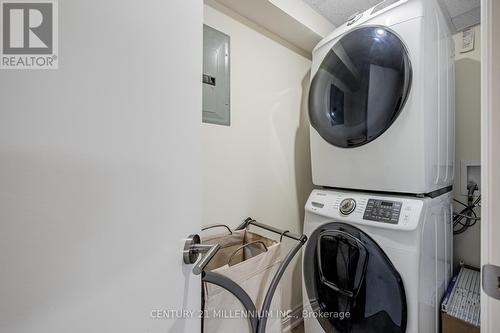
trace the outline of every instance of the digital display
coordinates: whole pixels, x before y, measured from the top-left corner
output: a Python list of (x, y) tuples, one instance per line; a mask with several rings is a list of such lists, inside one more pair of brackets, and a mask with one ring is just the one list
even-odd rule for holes
[(398, 224), (400, 212), (402, 206), (402, 202), (396, 201), (389, 201), (373, 199), (369, 199), (367, 204), (365, 210), (363, 218), (366, 220), (369, 220), (394, 224)]

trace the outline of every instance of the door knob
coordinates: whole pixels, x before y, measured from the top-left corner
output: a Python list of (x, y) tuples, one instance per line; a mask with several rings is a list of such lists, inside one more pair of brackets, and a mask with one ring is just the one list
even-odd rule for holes
[[(199, 275), (217, 252), (220, 248), (219, 244), (210, 245), (206, 244), (201, 244), (201, 240), (198, 234), (193, 234), (188, 236), (185, 242), (183, 254), (183, 260), (185, 264), (195, 264), (192, 271), (194, 275)], [(199, 258), (201, 253), (201, 258)]]

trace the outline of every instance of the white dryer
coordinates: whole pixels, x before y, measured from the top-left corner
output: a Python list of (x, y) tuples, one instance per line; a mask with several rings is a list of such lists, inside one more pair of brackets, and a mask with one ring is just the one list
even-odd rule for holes
[(409, 196), (382, 195), (365, 192), (354, 192), (322, 190), (314, 190), (307, 201), (304, 230), (308, 240), (303, 251), (303, 296), (305, 328), (305, 333), (336, 332), (356, 332), (385, 333), (389, 332), (428, 333), (439, 333), (439, 319), (440, 301), (452, 272), (452, 192), (434, 198)]
[(406, 193), (424, 194), (450, 186), (454, 176), (454, 47), (446, 21), (436, 0), (401, 0), (396, 2), (382, 3), (352, 18), (320, 42), (313, 51), (309, 100), (309, 115), (311, 126), (311, 146), (313, 181), (316, 185), (332, 187)]

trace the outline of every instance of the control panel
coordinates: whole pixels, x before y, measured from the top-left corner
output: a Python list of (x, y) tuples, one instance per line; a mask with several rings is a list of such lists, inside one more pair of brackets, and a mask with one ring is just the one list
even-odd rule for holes
[(414, 230), (418, 226), (425, 202), (430, 199), (405, 196), (379, 194), (337, 190), (327, 190), (317, 189), (312, 192), (306, 204), (306, 215), (311, 214), (325, 219), (325, 221), (335, 221), (360, 225), (364, 225), (389, 229), (408, 230)]
[(363, 219), (368, 220), (380, 222), (384, 222), (394, 224), (398, 223), (402, 205), (402, 202), (398, 201), (394, 201), (373, 199), (369, 199), (364, 212)]

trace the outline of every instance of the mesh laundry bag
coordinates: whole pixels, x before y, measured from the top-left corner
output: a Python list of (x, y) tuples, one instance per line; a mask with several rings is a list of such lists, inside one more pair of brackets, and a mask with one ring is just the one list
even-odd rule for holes
[[(220, 244), (221, 248), (204, 270), (221, 274), (231, 279), (243, 288), (255, 304), (257, 311), (260, 310), (270, 283), (281, 262), (280, 243), (270, 239), (245, 230), (238, 230), (229, 235), (217, 235), (203, 238), (202, 244)], [(245, 309), (238, 299), (230, 292), (219, 286), (205, 282), (203, 286), (204, 301), (203, 333), (226, 332), (231, 333), (235, 332), (242, 333), (251, 332), (251, 327), (248, 318), (244, 316)], [(269, 312), (266, 332), (273, 333), (282, 333), (280, 310), (281, 306), (281, 290), (279, 285), (274, 295)]]

